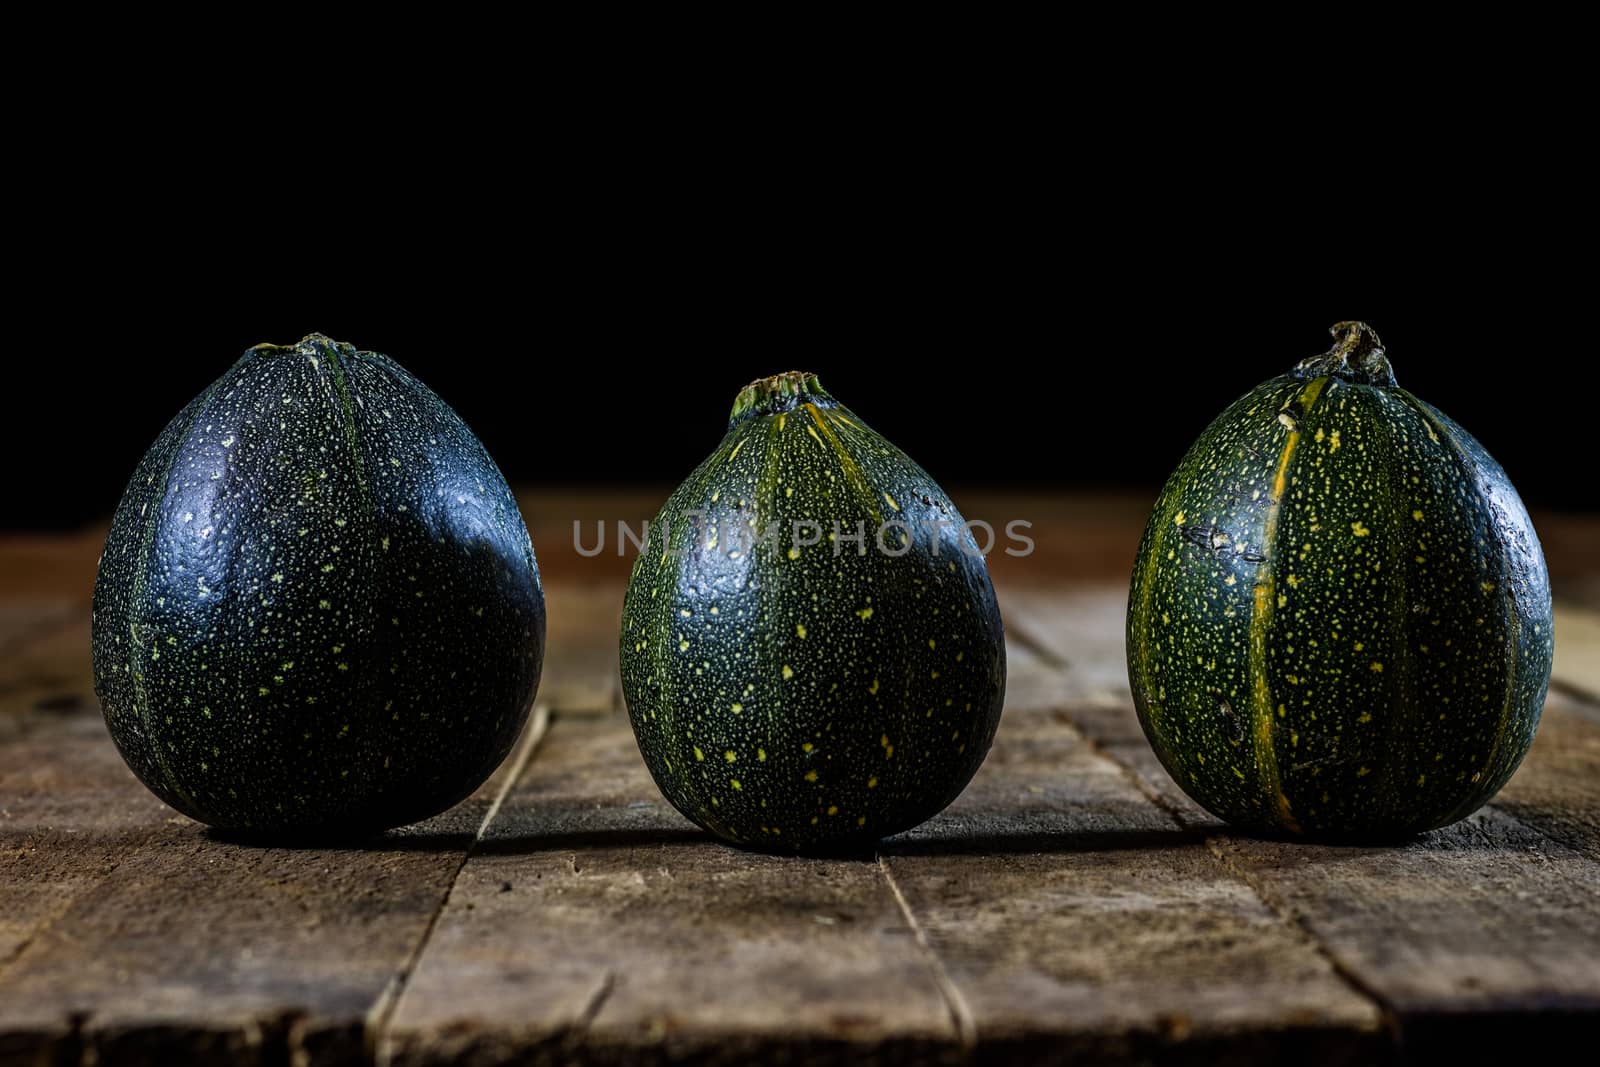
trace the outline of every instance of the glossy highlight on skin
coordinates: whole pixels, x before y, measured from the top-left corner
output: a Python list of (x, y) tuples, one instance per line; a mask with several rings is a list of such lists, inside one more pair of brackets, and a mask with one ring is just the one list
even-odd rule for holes
[(296, 345), (253, 348), (169, 424), (142, 460), (113, 519), (96, 582), (93, 621), (95, 685), (112, 736), (133, 772), (163, 800), (195, 819), (238, 832), (314, 835), (373, 832), (434, 815), (471, 793), (505, 757), (521, 729), (540, 675), (545, 629), (543, 594), (531, 543), (507, 484), (479, 441), (444, 402), (392, 360), (313, 334)]

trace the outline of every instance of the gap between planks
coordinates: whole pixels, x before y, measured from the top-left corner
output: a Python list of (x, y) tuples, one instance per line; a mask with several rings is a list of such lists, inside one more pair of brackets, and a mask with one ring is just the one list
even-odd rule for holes
[(1569, 602), (1557, 600), (1554, 614), (1555, 652), (1551, 685), (1585, 702), (1600, 702), (1600, 614)]
[[(1219, 824), (1210, 825), (1197, 809), (1167, 795), (1147, 777), (1148, 769), (1132, 761), (1117, 743), (1102, 741), (1098, 729), (1058, 703), (1052, 708), (1058, 720), (1079, 734), (1094, 750), (1108, 759), (1146, 796), (1182, 825), (1205, 830), (1207, 849), (1231, 876), (1243, 883), (1269, 909), (1309, 944), (1353, 993), (1373, 1005), (1380, 1012), (1381, 1025), (1398, 1048), (1415, 1022), (1420, 1024), (1419, 1034), (1424, 1041), (1439, 1039), (1428, 1031), (1438, 1023), (1429, 1019), (1427, 1005), (1407, 1005), (1403, 980), (1398, 998), (1383, 991), (1383, 984), (1371, 980), (1359, 958), (1347, 959), (1342, 948), (1319, 932), (1310, 917), (1294, 908), (1293, 902), (1276, 891), (1269, 880), (1228, 854), (1228, 842), (1246, 842), (1251, 839), (1226, 832)], [(1572, 611), (1563, 612), (1567, 641), (1558, 641), (1558, 660), (1551, 688), (1576, 695), (1580, 717), (1593, 720), (1593, 707), (1580, 706), (1592, 698), (1584, 685), (1569, 676), (1579, 654), (1592, 646), (1581, 639), (1573, 640)], [(1592, 855), (1592, 843), (1582, 848), (1557, 833), (1520, 817), (1512, 806), (1502, 806), (1497, 800), (1484, 809), (1534, 840), (1542, 840), (1557, 851), (1571, 849)], [(1582, 892), (1593, 886), (1590, 880), (1578, 880), (1566, 869), (1553, 869), (1559, 877)], [(1025, 632), (1048, 623), (1024, 614), (1025, 622), (1010, 628)], [(1495, 837), (1482, 828), (1471, 824), (1464, 829), (1494, 846)], [(1046, 645), (1046, 635), (1035, 629), (1028, 633), (1029, 641)]]
[[(1224, 870), (1247, 886), (1261, 903), (1299, 935), (1303, 942), (1327, 962), (1335, 974), (1356, 994), (1372, 1003), (1379, 1012), (1384, 1032), (1394, 1041), (1398, 1041), (1400, 1031), (1398, 1017), (1391, 1002), (1360, 977), (1290, 909), (1284, 907), (1239, 865), (1226, 857), (1216, 843), (1222, 835), (1207, 833), (1204, 838), (1205, 849)], [(1119, 758), (1110, 746), (1105, 745), (1075, 720), (1067, 708), (1056, 708), (1057, 720), (1072, 731), (1082, 743), (1114, 765), (1125, 779), (1180, 827), (1193, 826), (1193, 820), (1167, 797), (1150, 787), (1136, 769)]]
[[(1206, 835), (1205, 848), (1223, 868), (1246, 885), (1264, 905), (1301, 936), (1329, 965), (1335, 974), (1358, 995), (1373, 1003), (1379, 1012), (1383, 1030), (1395, 1047), (1400, 1047), (1402, 1039), (1400, 1016), (1392, 1002), (1364, 979), (1311, 929), (1301, 916), (1279, 901), (1243, 867), (1228, 858), (1218, 845), (1221, 835)], [(1136, 777), (1129, 768), (1118, 762), (1126, 774)]]
[(446, 909), (462, 872), (484, 838), (505, 800), (517, 783), (549, 730), (551, 715), (548, 705), (540, 704), (534, 708), (526, 731), (513, 757), (512, 767), (497, 791), (438, 903), (411, 953), (401, 968), (389, 981), (366, 1017), (367, 1058), (381, 1065), (388, 1061), (384, 1038), (407, 981), (423, 955), (440, 918)]
[[(1398, 1040), (1399, 1030), (1398, 1016), (1390, 1002), (1356, 974), (1344, 960), (1297, 916), (1274, 899), (1237, 864), (1229, 861), (1217, 846), (1218, 834), (1206, 833), (1204, 839), (1205, 850), (1222, 870), (1246, 886), (1262, 905), (1286, 924), (1315, 952), (1328, 963), (1335, 975), (1355, 994), (1371, 1003), (1379, 1013), (1384, 1031), (1392, 1040)], [(1075, 719), (1070, 710), (1063, 705), (1053, 709), (1056, 719), (1091, 751), (1109, 761), (1137, 791), (1181, 828), (1204, 829), (1196, 826), (1192, 817), (1159, 791), (1151, 788), (1134, 767), (1119, 757), (1112, 747), (1103, 743)], [(1022, 635), (1020, 642), (1033, 650), (1050, 646), (1031, 630), (1031, 622), (1013, 623), (1008, 624), (1008, 636), (1014, 633)], [(1055, 673), (1066, 674), (1066, 660), (1054, 655), (1044, 663)]]
[(974, 1013), (931, 943), (922, 924), (917, 918), (894, 876), (886, 858), (880, 853), (875, 857), (877, 865), (915, 939), (927, 958), (936, 984), (941, 992), (962, 1049), (969, 1052), (977, 1046), (977, 1030)]

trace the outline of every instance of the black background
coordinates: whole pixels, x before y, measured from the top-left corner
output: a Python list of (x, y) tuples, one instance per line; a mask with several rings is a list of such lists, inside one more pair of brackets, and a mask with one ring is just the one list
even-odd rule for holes
[(1233, 398), (1328, 344), (1327, 328), (1342, 318), (1363, 318), (1382, 334), (1401, 384), (1456, 418), (1502, 462), (1530, 505), (1584, 511), (1596, 506), (1586, 399), (1594, 380), (1577, 178), (1501, 133), (1498, 152), (1466, 157), (1446, 139), (1404, 161), (1314, 141), (1292, 156), (1269, 144), (1248, 155), (1178, 121), (1148, 143), (1109, 128), (1087, 141), (1050, 132), (1037, 110), (1021, 123), (947, 131), (928, 121), (904, 138), (806, 131), (800, 142), (713, 130), (680, 139), (667, 119), (639, 118), (628, 138), (530, 134), (501, 144), (477, 131), (342, 155), (127, 160), (86, 150), (35, 174), (27, 209), (12, 219), (3, 427), (8, 484), (0, 496), (0, 528), (71, 528), (110, 514), (136, 461), (168, 419), (253, 343), (290, 343), (312, 330), (396, 357), (462, 413), (515, 484), (671, 486), (717, 444), (735, 392), (750, 379), (788, 369), (814, 369), (834, 394), (949, 486), (1125, 487), (1153, 493), (1198, 431)]

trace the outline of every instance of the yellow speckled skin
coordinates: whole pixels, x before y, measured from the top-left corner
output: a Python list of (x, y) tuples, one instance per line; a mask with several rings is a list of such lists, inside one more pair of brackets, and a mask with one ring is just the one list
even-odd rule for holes
[[(855, 849), (916, 825), (943, 809), (967, 784), (985, 757), (999, 720), (1006, 680), (1002, 625), (986, 568), (954, 505), (922, 469), (823, 391), (812, 376), (790, 373), (744, 390), (723, 443), (674, 493), (652, 524), (651, 540), (635, 564), (625, 601), (620, 639), (624, 694), (643, 756), (663, 794), (687, 817), (730, 842), (771, 851)], [(864, 545), (834, 538), (835, 522), (843, 535), (864, 531)], [(661, 533), (664, 520), (672, 523), (669, 555)], [(803, 527), (796, 546), (793, 523), (810, 520), (819, 527)], [(776, 526), (776, 540), (758, 544), (760, 533)], [(699, 526), (690, 526), (690, 510), (702, 512)]]
[(1543, 556), (1527, 514), (1503, 471), (1464, 429), (1396, 385), (1375, 334), (1359, 323), (1335, 326), (1336, 348), (1249, 392), (1212, 423), (1185, 456), (1161, 493), (1143, 539), (1131, 585), (1127, 637), (1131, 686), (1146, 735), (1171, 775), (1198, 803), (1237, 826), (1260, 832), (1332, 838), (1394, 837), (1444, 825), (1479, 808), (1508, 780), (1531, 744), (1548, 684), (1552, 646), (1550, 591)]

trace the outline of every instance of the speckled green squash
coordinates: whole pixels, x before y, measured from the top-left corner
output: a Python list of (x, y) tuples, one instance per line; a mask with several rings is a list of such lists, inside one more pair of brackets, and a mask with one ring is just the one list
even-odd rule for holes
[(793, 373), (757, 382), (739, 394), (725, 439), (673, 495), (656, 518), (628, 585), (621, 629), (621, 672), (627, 705), (643, 756), (664, 796), (685, 816), (728, 841), (771, 851), (856, 849), (921, 823), (955, 799), (982, 763), (999, 720), (1006, 677), (1002, 625), (986, 566), (958, 511), (927, 473), (822, 389), (814, 376)]
[(139, 465), (112, 522), (94, 593), (93, 652), (96, 688), (112, 736), (133, 772), (164, 801), (193, 818), (222, 828), (270, 833), (343, 834), (382, 830), (441, 812), (474, 790), (504, 758), (522, 727), (540, 674), (545, 629), (543, 595), (530, 539), (505, 481), (479, 441), (444, 402), (392, 360), (314, 335), (291, 347), (254, 347), (170, 423)]
[(1228, 408), (1192, 446), (1161, 493), (1140, 548), (1131, 586), (1127, 638), (1131, 685), (1145, 732), (1170, 774), (1196, 801), (1227, 821), (1253, 831), (1328, 838), (1397, 836), (1441, 826), (1477, 810), (1509, 779), (1532, 743), (1547, 687), (1552, 653), (1551, 601), (1544, 559), (1527, 513), (1503, 471), (1468, 433), (1435, 409), (1398, 387), (1376, 334), (1362, 323), (1340, 323), (1333, 349), (1258, 387)]

